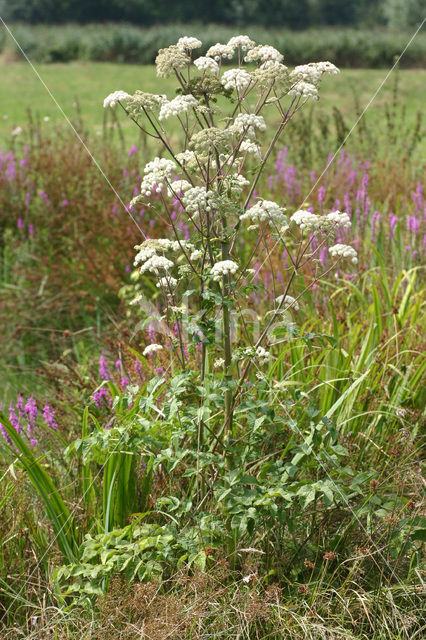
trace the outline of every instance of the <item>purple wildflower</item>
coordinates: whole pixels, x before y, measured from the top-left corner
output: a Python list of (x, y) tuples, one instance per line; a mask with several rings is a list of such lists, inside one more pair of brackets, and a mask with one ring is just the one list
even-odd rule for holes
[(101, 387), (99, 390), (94, 392), (93, 397), (94, 403), (99, 409), (102, 405), (102, 399), (106, 400), (107, 396), (107, 391), (105, 387)]
[(106, 381), (110, 380), (110, 374), (108, 369), (108, 365), (106, 356), (102, 355), (100, 356), (99, 373), (101, 379)]
[(43, 409), (43, 416), (47, 425), (48, 426), (53, 430), (57, 430), (58, 426), (54, 417), (55, 415), (55, 410), (47, 404), (46, 404)]

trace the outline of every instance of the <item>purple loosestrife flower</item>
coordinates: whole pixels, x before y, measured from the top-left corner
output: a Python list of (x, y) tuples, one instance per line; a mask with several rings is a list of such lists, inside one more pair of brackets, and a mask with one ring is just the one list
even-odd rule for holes
[(407, 221), (407, 230), (417, 235), (420, 229), (420, 224), (418, 219), (414, 216), (408, 216)]
[(1, 422), (0, 425), (0, 432), (1, 432), (4, 439), (7, 444), (12, 447), (13, 445), (12, 441), (11, 441), (3, 424)]
[(26, 192), (25, 199), (25, 206), (28, 207), (29, 205), (30, 200), (31, 196), (29, 192)]
[(107, 391), (105, 387), (103, 387), (97, 391), (95, 391), (93, 395), (93, 399), (95, 404), (98, 408), (101, 408), (102, 404), (102, 400), (107, 398)]
[(136, 153), (137, 153), (138, 149), (139, 148), (135, 145), (132, 145), (129, 151), (128, 156), (129, 157), (130, 157)]
[(124, 376), (121, 379), (121, 386), (123, 390), (126, 390), (130, 383), (130, 379), (128, 377)]
[(120, 358), (118, 358), (115, 363), (115, 368), (118, 370), (120, 370), (122, 366), (122, 362)]
[(319, 255), (319, 259), (324, 266), (327, 261), (328, 253), (328, 249), (325, 245), (321, 250)]
[(48, 427), (49, 427), (53, 430), (57, 430), (58, 426), (55, 419), (55, 410), (47, 404), (46, 404), (43, 409), (43, 416)]
[(111, 377), (108, 368), (108, 364), (106, 356), (102, 355), (100, 356), (99, 373), (99, 374), (102, 380), (107, 381), (109, 381)]
[(18, 230), (22, 231), (24, 228), (24, 223), (22, 219), (20, 218), (18, 218), (17, 225)]
[(12, 425), (17, 433), (19, 434), (21, 433), (23, 429), (16, 414), (15, 408), (11, 405), (9, 408), (9, 420)]
[(67, 199), (63, 199), (61, 203), (62, 206), (64, 207), (69, 206), (69, 201)]
[(325, 195), (325, 187), (321, 185), (318, 191), (318, 201), (319, 205), (322, 205), (324, 201)]
[(22, 417), (25, 415), (25, 410), (23, 400), (23, 398), (21, 394), (18, 394), (18, 396), (16, 404), (16, 409), (18, 409), (19, 416)]
[(34, 235), (34, 226), (33, 224), (29, 224), (28, 227), (28, 231), (29, 235)]
[(24, 408), (27, 418), (27, 434), (30, 439), (31, 444), (34, 446), (37, 444), (37, 440), (33, 445), (32, 438), (32, 433), (36, 426), (36, 422), (38, 411), (36, 400), (32, 397), (28, 398)]

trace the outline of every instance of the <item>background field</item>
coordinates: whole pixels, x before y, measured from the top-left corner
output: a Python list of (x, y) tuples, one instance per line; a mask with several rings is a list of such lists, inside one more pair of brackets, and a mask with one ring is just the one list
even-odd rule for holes
[[(121, 89), (131, 93), (138, 88), (148, 92), (172, 94), (176, 84), (174, 79), (157, 78), (154, 65), (141, 66), (107, 63), (66, 63), (60, 64), (38, 64), (35, 68), (67, 116), (73, 121), (76, 116), (75, 104), (77, 99), (88, 132), (101, 132), (104, 113), (102, 105), (104, 97), (114, 90)], [(27, 62), (15, 62), (1, 66), (3, 94), (0, 109), (0, 132), (4, 142), (14, 127), (26, 125), (28, 107), (42, 118), (49, 117), (52, 124), (63, 121), (63, 117), (48, 92)], [(385, 70), (366, 70), (348, 69), (338, 75), (325, 77), (322, 85), (321, 98), (314, 106), (314, 110), (330, 113), (333, 107), (338, 107), (351, 126), (357, 119), (356, 100), (363, 110), (388, 74)], [(417, 113), (426, 103), (426, 71), (422, 69), (399, 71), (399, 99), (407, 111), (407, 124), (413, 124)], [(383, 118), (383, 105), (389, 102), (392, 96), (396, 72), (393, 72), (382, 87), (368, 110), (368, 118)], [(128, 134), (129, 142), (136, 134), (133, 124), (120, 117), (123, 128)]]

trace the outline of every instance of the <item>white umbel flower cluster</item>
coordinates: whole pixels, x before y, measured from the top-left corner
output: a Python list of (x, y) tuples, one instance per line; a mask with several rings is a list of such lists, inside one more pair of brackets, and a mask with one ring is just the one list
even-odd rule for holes
[(198, 39), (194, 37), (191, 37), (185, 36), (178, 39), (177, 46), (190, 50), (196, 49), (202, 46), (202, 42)]
[(237, 175), (232, 175), (227, 177), (224, 182), (226, 190), (228, 190), (234, 194), (239, 195), (244, 188), (250, 184), (250, 181), (246, 179), (243, 175), (239, 174), (235, 174)]
[(182, 165), (186, 165), (192, 163), (195, 159), (196, 157), (194, 152), (190, 150), (186, 150), (182, 152), (181, 152), (176, 155), (176, 160)]
[(320, 61), (322, 62), (313, 63), (311, 64), (315, 65), (318, 70), (322, 73), (338, 74), (340, 72), (339, 68), (332, 63), (328, 61)]
[(333, 211), (324, 216), (319, 216), (303, 209), (295, 212), (290, 219), (298, 225), (301, 230), (313, 232), (320, 230), (326, 232), (339, 228), (348, 228), (352, 225), (347, 212)]
[(182, 202), (187, 212), (192, 213), (197, 213), (201, 211), (206, 212), (210, 212), (212, 207), (213, 201), (215, 197), (215, 193), (211, 191), (206, 191), (205, 187), (197, 186), (189, 189), (185, 192), (182, 198)]
[(257, 129), (263, 132), (266, 128), (266, 124), (263, 116), (252, 114), (238, 114), (233, 123), (231, 127), (233, 132), (241, 135), (247, 130), (253, 129)]
[(351, 246), (338, 243), (329, 248), (329, 252), (331, 256), (335, 258), (338, 257), (346, 258), (350, 259), (353, 264), (358, 264), (358, 259), (356, 250)]
[(114, 108), (119, 101), (125, 101), (130, 98), (131, 98), (130, 94), (129, 94), (124, 91), (119, 90), (110, 94), (104, 99), (103, 106), (105, 108)]
[(213, 366), (215, 367), (213, 368), (219, 369), (223, 367), (225, 363), (225, 360), (222, 358), (217, 358), (214, 362)]
[(281, 311), (285, 311), (290, 308), (294, 309), (295, 311), (299, 310), (299, 305), (295, 298), (289, 295), (283, 296), (285, 295), (280, 295), (282, 296), (278, 296), (275, 300), (276, 305), (278, 308), (279, 306)]
[(261, 151), (259, 146), (257, 143), (247, 140), (243, 140), (240, 145), (239, 150), (242, 153), (252, 153), (260, 158), (261, 156)]
[(166, 102), (161, 106), (159, 115), (159, 119), (161, 120), (187, 112), (198, 105), (198, 100), (192, 95), (179, 95), (170, 101)]
[(246, 35), (233, 36), (226, 44), (234, 49), (239, 47), (243, 51), (247, 51), (255, 47), (257, 44)]
[(191, 184), (185, 180), (175, 180), (169, 184), (167, 191), (169, 197), (174, 197), (179, 194), (184, 193), (191, 188)]
[(256, 349), (252, 347), (246, 348), (243, 352), (243, 356), (251, 358), (258, 360), (260, 365), (267, 364), (271, 356), (270, 352), (265, 349), (261, 346), (258, 346)]
[(311, 98), (318, 99), (318, 91), (315, 85), (309, 82), (297, 81), (288, 92), (291, 95), (299, 96), (306, 99)]
[(151, 272), (158, 276), (158, 272), (162, 270), (166, 271), (170, 269), (174, 266), (174, 263), (163, 256), (159, 256), (154, 253), (140, 268), (140, 273)]
[(163, 288), (167, 290), (172, 289), (176, 287), (178, 282), (177, 279), (176, 279), (171, 276), (167, 276), (160, 278), (156, 285), (157, 288)]
[(296, 66), (292, 72), (291, 77), (299, 81), (303, 81), (312, 84), (317, 85), (323, 73), (338, 74), (339, 70), (335, 65), (327, 61), (312, 63)]
[(234, 48), (226, 44), (217, 43), (210, 47), (205, 56), (213, 58), (218, 62), (221, 60), (232, 59), (234, 52)]
[(291, 216), (290, 220), (299, 226), (302, 231), (309, 231), (311, 232), (320, 230), (320, 223), (321, 219), (319, 215), (314, 214), (309, 211), (301, 209), (297, 211)]
[(145, 348), (142, 354), (145, 357), (162, 350), (163, 346), (159, 344), (153, 343), (152, 343)]
[(193, 61), (198, 70), (216, 74), (219, 72), (219, 66), (215, 59), (206, 56), (202, 56)]
[(273, 47), (269, 45), (260, 45), (251, 49), (247, 54), (244, 59), (247, 62), (259, 62), (264, 63), (268, 61), (282, 62), (283, 56), (278, 50)]
[(346, 212), (341, 212), (336, 210), (327, 214), (325, 217), (332, 227), (337, 228), (347, 228), (351, 227), (351, 222), (349, 216)]
[(211, 270), (211, 274), (214, 280), (218, 281), (224, 276), (231, 275), (235, 274), (238, 270), (238, 264), (231, 260), (225, 260), (217, 263), (213, 266)]
[(252, 79), (249, 73), (243, 69), (230, 69), (232, 70), (225, 71), (222, 76), (221, 82), (225, 89), (235, 89), (238, 91), (243, 91), (248, 88), (252, 81)]
[(254, 223), (264, 222), (268, 222), (271, 226), (279, 228), (287, 224), (287, 217), (284, 213), (285, 209), (281, 208), (278, 204), (272, 201), (265, 200), (261, 200), (248, 209), (245, 213), (240, 216), (240, 220), (250, 220)]
[(156, 157), (153, 161), (149, 162), (144, 169), (144, 176), (141, 185), (141, 194), (145, 196), (149, 196), (153, 193), (154, 189), (160, 190), (164, 187), (165, 183), (170, 182), (172, 176), (176, 169), (176, 165), (172, 160)]

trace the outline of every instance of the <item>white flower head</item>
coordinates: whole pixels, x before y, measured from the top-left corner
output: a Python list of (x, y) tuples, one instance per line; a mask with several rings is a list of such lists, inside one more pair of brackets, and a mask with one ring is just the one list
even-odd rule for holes
[(104, 100), (103, 104), (104, 108), (114, 108), (117, 104), (117, 103), (122, 101), (124, 102), (131, 97), (129, 94), (124, 91), (118, 90), (108, 95)]
[(283, 296), (285, 295), (280, 295), (282, 296), (278, 296), (275, 300), (276, 305), (278, 308), (279, 306), (281, 311), (285, 311), (290, 308), (294, 309), (295, 311), (299, 310), (299, 305), (295, 298), (289, 295)]
[(215, 369), (219, 369), (223, 367), (225, 363), (225, 361), (223, 358), (219, 358), (215, 360), (213, 365)]
[(159, 344), (153, 343), (152, 343), (145, 348), (142, 354), (145, 357), (162, 350), (163, 346)]
[(160, 109), (159, 118), (160, 120), (168, 118), (175, 115), (179, 115), (185, 113), (189, 111), (194, 107), (198, 105), (198, 100), (192, 95), (179, 95), (170, 101), (163, 103)]
[(253, 48), (249, 51), (245, 57), (245, 62), (259, 62), (263, 63), (269, 61), (282, 62), (283, 56), (278, 50), (273, 47), (269, 45), (260, 45)]
[(243, 69), (230, 69), (232, 70), (225, 71), (222, 76), (221, 82), (225, 89), (235, 89), (240, 92), (241, 92), (248, 88), (252, 81), (252, 79), (249, 73)]
[(178, 46), (188, 50), (192, 50), (198, 48), (202, 46), (202, 42), (198, 39), (194, 37), (191, 37), (185, 36), (178, 39), (177, 46)]
[(346, 212), (341, 212), (337, 210), (328, 213), (325, 217), (328, 223), (329, 222), (331, 227), (338, 228), (347, 228), (351, 227), (351, 222), (349, 216)]
[(193, 61), (198, 70), (216, 74), (219, 72), (219, 66), (215, 59), (206, 56), (202, 56)]
[(225, 260), (216, 263), (211, 270), (211, 274), (214, 280), (218, 281), (224, 276), (231, 275), (235, 274), (238, 270), (238, 264), (231, 260)]
[(281, 208), (278, 204), (272, 201), (262, 200), (257, 202), (244, 213), (240, 217), (241, 220), (250, 220), (254, 223), (264, 222), (268, 222), (271, 227), (280, 228), (287, 224), (287, 217), (285, 214), (285, 209)]
[(23, 132), (23, 128), (20, 126), (18, 126), (12, 130), (12, 134), (13, 136), (17, 136), (21, 134)]
[(160, 191), (166, 183), (170, 181), (173, 174), (177, 169), (176, 165), (172, 160), (156, 157), (153, 161), (149, 162), (144, 169), (144, 176), (141, 185), (141, 194), (145, 196), (150, 196), (155, 190)]
[(356, 250), (351, 246), (338, 243), (329, 248), (329, 252), (332, 257), (342, 258), (346, 258), (350, 259), (353, 264), (358, 264), (358, 259)]
[(165, 289), (167, 292), (171, 289), (174, 289), (177, 285), (178, 281), (174, 278), (171, 276), (167, 276), (160, 278), (156, 285), (157, 288)]
[(254, 130), (255, 128), (263, 132), (266, 128), (266, 124), (263, 116), (252, 114), (238, 114), (230, 128), (232, 132), (242, 135), (245, 131), (249, 138), (250, 136), (250, 129)]
[(199, 186), (187, 189), (182, 198), (182, 203), (188, 213), (210, 212), (216, 195), (213, 191), (206, 191), (205, 187)]
[(306, 210), (302, 209), (297, 211), (291, 216), (290, 220), (299, 226), (302, 231), (308, 231), (313, 232), (319, 230), (321, 225), (321, 217)]
[(257, 44), (246, 35), (239, 35), (233, 37), (228, 41), (227, 46), (234, 48), (239, 48), (243, 51), (247, 51), (254, 48)]
[(239, 150), (242, 153), (251, 153), (258, 156), (260, 159), (261, 157), (261, 151), (259, 145), (255, 142), (253, 142), (249, 140), (243, 140), (240, 145)]
[(175, 180), (169, 184), (167, 191), (169, 197), (174, 197), (185, 192), (186, 191), (191, 188), (191, 184), (185, 180)]
[(299, 96), (307, 99), (309, 98), (318, 99), (318, 91), (315, 85), (311, 83), (302, 81), (297, 81), (288, 92), (291, 95)]
[(222, 60), (232, 59), (234, 52), (234, 48), (226, 44), (217, 43), (210, 47), (205, 56), (213, 58), (218, 62)]
[(322, 62), (313, 63), (320, 72), (323, 73), (337, 74), (341, 72), (340, 71), (338, 67), (337, 67), (332, 63), (328, 61), (320, 61)]
[(142, 274), (148, 271), (158, 275), (159, 271), (167, 271), (173, 267), (174, 263), (163, 256), (159, 256), (154, 254), (147, 260), (144, 263), (140, 268), (140, 273)]

